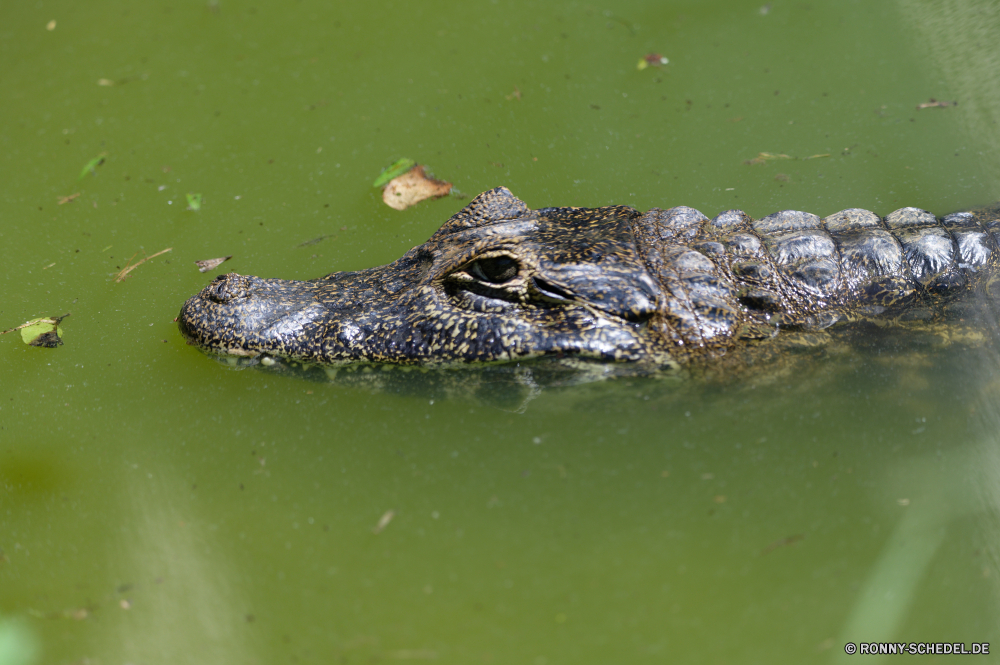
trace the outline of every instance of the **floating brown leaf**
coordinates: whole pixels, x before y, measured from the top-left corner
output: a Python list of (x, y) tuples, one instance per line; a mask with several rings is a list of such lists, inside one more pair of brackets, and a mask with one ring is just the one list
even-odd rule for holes
[(942, 108), (946, 107), (957, 106), (958, 102), (956, 101), (943, 101), (930, 98), (930, 101), (917, 105), (917, 110), (929, 108)]
[(829, 153), (817, 154), (801, 158), (797, 157), (793, 157), (783, 153), (779, 154), (766, 152), (760, 152), (757, 157), (742, 162), (748, 165), (757, 165), (764, 164), (769, 161), (778, 160), (808, 160), (831, 157)]
[(217, 267), (226, 261), (232, 258), (232, 254), (228, 256), (205, 260), (200, 260), (195, 262), (200, 272), (204, 273)]
[(452, 188), (452, 183), (435, 179), (427, 175), (422, 165), (416, 165), (412, 169), (390, 181), (383, 191), (383, 201), (389, 206), (398, 210), (403, 210), (424, 200), (431, 198), (439, 198), (448, 194)]

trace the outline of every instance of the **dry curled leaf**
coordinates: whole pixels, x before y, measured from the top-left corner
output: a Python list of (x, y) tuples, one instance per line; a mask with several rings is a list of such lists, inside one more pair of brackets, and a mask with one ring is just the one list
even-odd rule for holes
[(424, 200), (431, 198), (439, 198), (448, 194), (452, 188), (452, 183), (435, 179), (427, 175), (422, 165), (417, 165), (405, 173), (392, 179), (383, 191), (383, 201), (389, 206), (397, 210), (403, 210)]
[(195, 262), (200, 272), (204, 273), (217, 267), (226, 261), (232, 258), (232, 254), (228, 256), (205, 260), (200, 260)]
[(794, 159), (785, 153), (778, 154), (766, 152), (759, 152), (757, 157), (744, 161), (744, 164), (751, 165), (756, 165), (763, 164), (769, 161), (781, 159)]
[(917, 110), (929, 108), (942, 108), (954, 106), (957, 106), (958, 102), (956, 101), (943, 101), (930, 98), (928, 102), (922, 103), (917, 105)]

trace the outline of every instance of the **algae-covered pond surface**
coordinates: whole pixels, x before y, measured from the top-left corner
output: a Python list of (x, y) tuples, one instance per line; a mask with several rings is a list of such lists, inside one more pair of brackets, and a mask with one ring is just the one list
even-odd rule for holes
[[(845, 642), (997, 642), (998, 367), (992, 345), (943, 347), (914, 340), (823, 359), (807, 372), (729, 384), (642, 379), (542, 391), (522, 413), (469, 399), (378, 392), (222, 367), (183, 342), (173, 321), (181, 304), (221, 271), (302, 279), (389, 262), (425, 239), (468, 199), (444, 198), (399, 213), (385, 206), (370, 182), (399, 156), (419, 160), (467, 196), (503, 184), (532, 206), (695, 206), (710, 215), (738, 206), (757, 217), (785, 208), (825, 214), (853, 206), (885, 213), (908, 204), (944, 214), (988, 203), (1000, 196), (1000, 9), (985, 0), (870, 2), (367, 3), (160, 2), (6, 3), (0, 10), (0, 266), (0, 329), (68, 312), (59, 349), (28, 348), (15, 333), (0, 338), (0, 628), (35, 642), (35, 663), (225, 663), (430, 661), (443, 663), (816, 662), (843, 659)], [(194, 260), (234, 255), (214, 272), (198, 273)], [(118, 283), (114, 276), (133, 262), (168, 248)], [(670, 63), (638, 69), (639, 59), (655, 52)], [(188, 210), (188, 194), (202, 194), (201, 210)], [(791, 157), (751, 163), (761, 152)], [(959, 104), (918, 109), (932, 99)]]

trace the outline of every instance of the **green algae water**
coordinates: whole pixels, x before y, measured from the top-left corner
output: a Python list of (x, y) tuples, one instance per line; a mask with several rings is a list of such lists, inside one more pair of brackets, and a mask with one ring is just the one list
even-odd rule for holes
[[(223, 367), (184, 344), (173, 321), (182, 303), (222, 270), (299, 280), (389, 262), (425, 239), (468, 200), (448, 197), (399, 212), (385, 206), (370, 182), (400, 156), (428, 165), (467, 197), (503, 184), (531, 206), (693, 206), (710, 215), (738, 206), (757, 218), (783, 208), (827, 214), (853, 206), (885, 213), (910, 204), (943, 215), (1000, 197), (1000, 8), (987, 0), (838, 2), (375, 3), (162, 1), (145, 3), (7, 2), (0, 10), (0, 261), (0, 329), (68, 312), (59, 349), (28, 348), (16, 334), (0, 336), (0, 646), (0, 663), (373, 663), (829, 662), (845, 659), (847, 642), (987, 642), (998, 651), (999, 360), (991, 345), (943, 347), (920, 339), (822, 359), (808, 371), (718, 384), (641, 378), (546, 390), (514, 409), (467, 399), (379, 392)], [(233, 255), (214, 272), (200, 274), (193, 261)], [(670, 62), (640, 69), (638, 61), (653, 53)], [(118, 281), (120, 271), (169, 247)]]

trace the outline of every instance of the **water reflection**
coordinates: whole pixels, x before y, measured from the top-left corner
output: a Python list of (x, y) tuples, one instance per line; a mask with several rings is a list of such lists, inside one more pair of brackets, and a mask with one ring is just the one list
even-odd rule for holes
[[(969, 443), (947, 455), (926, 455), (905, 461), (892, 469), (885, 482), (885, 488), (912, 488), (896, 492), (908, 508), (874, 563), (834, 646), (834, 660), (849, 660), (842, 647), (848, 642), (904, 640), (908, 642), (916, 637), (902, 632), (918, 591), (943, 543), (961, 519), (973, 514), (988, 554), (982, 567), (982, 576), (990, 585), (995, 606), (1000, 605), (1000, 592), (995, 583), (1000, 542), (1000, 529), (996, 517), (1000, 502), (1000, 409), (997, 399), (1000, 359), (993, 344), (974, 349), (960, 366), (962, 381), (980, 396), (971, 406)], [(900, 11), (912, 25), (948, 84), (948, 94), (956, 95), (962, 107), (961, 117), (972, 146), (982, 157), (987, 177), (992, 180), (994, 192), (1000, 192), (1000, 51), (995, 36), (1000, 33), (1000, 6), (981, 0), (957, 0), (945, 3), (916, 0), (899, 0)], [(980, 317), (994, 341), (999, 337), (995, 300), (982, 296), (976, 304)], [(953, 638), (967, 643), (983, 636), (964, 635)], [(969, 432), (956, 432), (955, 436), (969, 436)]]
[[(476, 192), (504, 181), (539, 199), (590, 205), (646, 198), (642, 208), (672, 202), (711, 207), (834, 209), (875, 203), (916, 159), (926, 160), (924, 191), (967, 187), (974, 178), (999, 179), (997, 9), (988, 2), (899, 1), (913, 40), (875, 3), (776, 3), (767, 17), (744, 5), (636, 3), (637, 36), (604, 24), (597, 9), (505, 3), (411, 11), (330, 3), (248, 8), (131, 6), (129, 20), (98, 4), (49, 32), (35, 5), (7, 12), (15, 64), (7, 113), (24, 127), (9, 136), (4, 264), (23, 274), (11, 308), (81, 298), (80, 340), (43, 359), (7, 344), (9, 390), (2, 396), (0, 482), (23, 482), (26, 491), (0, 495), (0, 583), (4, 617), (27, 613), (50, 662), (283, 662), (311, 650), (311, 662), (438, 658), (436, 662), (626, 662), (660, 654), (678, 662), (806, 662), (839, 654), (835, 639), (980, 639), (996, 633), (1000, 495), (1000, 363), (989, 347), (948, 349), (896, 340), (810, 362), (732, 385), (636, 379), (547, 388), (534, 371), (457, 387), (460, 395), (506, 395), (499, 409), (481, 409), (420, 384), (402, 397), (383, 374), (360, 377), (380, 394), (247, 372), (222, 372), (164, 342), (178, 302), (195, 288), (177, 260), (111, 288), (106, 274), (138, 248), (175, 246), (192, 261), (241, 239), (240, 260), (274, 273), (313, 276), (336, 266), (361, 267), (374, 250), (388, 260), (438, 226), (435, 211), (386, 218), (364, 193), (387, 154), (420, 147)], [(920, 111), (916, 123), (868, 125), (869, 107), (888, 97), (915, 104), (922, 96), (959, 100), (959, 107)], [(983, 167), (934, 158), (953, 128), (963, 126)], [(775, 165), (745, 166), (741, 161), (763, 150), (833, 157), (781, 163), (791, 180), (776, 181)], [(107, 88), (93, 83), (117, 62), (154, 72), (148, 79)], [(38, 463), (40, 422), (53, 455), (79, 470), (77, 486)], [(398, 54), (377, 44), (408, 44), (429, 65), (389, 76)], [(872, 98), (882, 69), (842, 65), (873, 62), (916, 73)], [(671, 48), (669, 69), (635, 72), (634, 63), (647, 48)], [(112, 157), (102, 172), (76, 186), (78, 168), (108, 142)], [(305, 258), (294, 242), (343, 227), (353, 227)], [(189, 188), (207, 192), (202, 213), (182, 213), (175, 197)], [(89, 593), (105, 606), (80, 621), (49, 615), (85, 604)], [(929, 90), (924, 70), (940, 66), (948, 88)], [(819, 81), (811, 56), (828, 65), (834, 82)], [(396, 516), (378, 535), (371, 530), (390, 508)], [(517, 83), (525, 98), (503, 100)], [(81, 188), (77, 203), (54, 203)]]
[(108, 557), (108, 566), (123, 583), (119, 588), (121, 612), (116, 620), (95, 624), (103, 661), (114, 662), (117, 655), (121, 662), (186, 662), (196, 653), (200, 662), (223, 663), (255, 662), (255, 635), (248, 623), (244, 593), (247, 571), (240, 570), (226, 555), (227, 544), (217, 536), (217, 525), (211, 524), (209, 515), (196, 504), (183, 478), (165, 464), (134, 466), (123, 488), (126, 500), (122, 501), (121, 529)]
[(515, 413), (524, 413), (532, 402), (544, 392), (617, 379), (653, 378), (659, 383), (676, 385), (689, 375), (673, 371), (661, 371), (654, 366), (610, 363), (575, 357), (534, 359), (517, 362), (437, 368), (373, 363), (355, 363), (338, 366), (304, 364), (279, 357), (266, 357), (262, 363), (258, 358), (250, 359), (227, 357), (220, 359), (221, 364), (234, 369), (252, 368), (294, 380), (333, 384), (340, 387), (377, 394), (413, 396), (432, 400), (454, 400), (487, 406)]
[[(969, 479), (975, 477), (980, 460), (974, 451), (957, 455), (943, 464), (940, 455), (925, 456), (903, 462), (889, 471), (881, 497), (897, 495), (896, 503), (907, 509), (886, 543), (857, 595), (849, 616), (835, 645), (838, 658), (850, 659), (841, 648), (848, 642), (885, 642), (894, 640), (911, 641), (915, 638), (900, 631), (913, 607), (915, 598), (933, 560), (953, 523), (979, 508), (976, 498), (969, 493)], [(961, 636), (968, 642), (974, 636)]]
[[(907, 458), (887, 468), (874, 498), (886, 505), (895, 502), (905, 510), (866, 576), (834, 646), (834, 660), (849, 660), (843, 649), (845, 643), (942, 640), (945, 636), (919, 636), (906, 629), (912, 625), (916, 597), (941, 584), (929, 573), (945, 542), (970, 538), (962, 523), (971, 520), (975, 526), (974, 577), (979, 577), (991, 591), (994, 607), (1000, 605), (1000, 590), (997, 586), (1000, 545), (1000, 467), (1000, 357), (997, 351), (998, 330), (995, 303), (983, 299), (978, 304), (990, 320), (994, 344), (981, 346), (964, 354), (949, 355), (959, 380), (966, 386), (967, 401), (959, 400), (959, 409), (968, 412), (967, 428), (955, 428), (953, 439), (933, 452)], [(953, 641), (987, 641), (982, 633), (950, 636)], [(958, 591), (950, 587), (945, 593)]]

